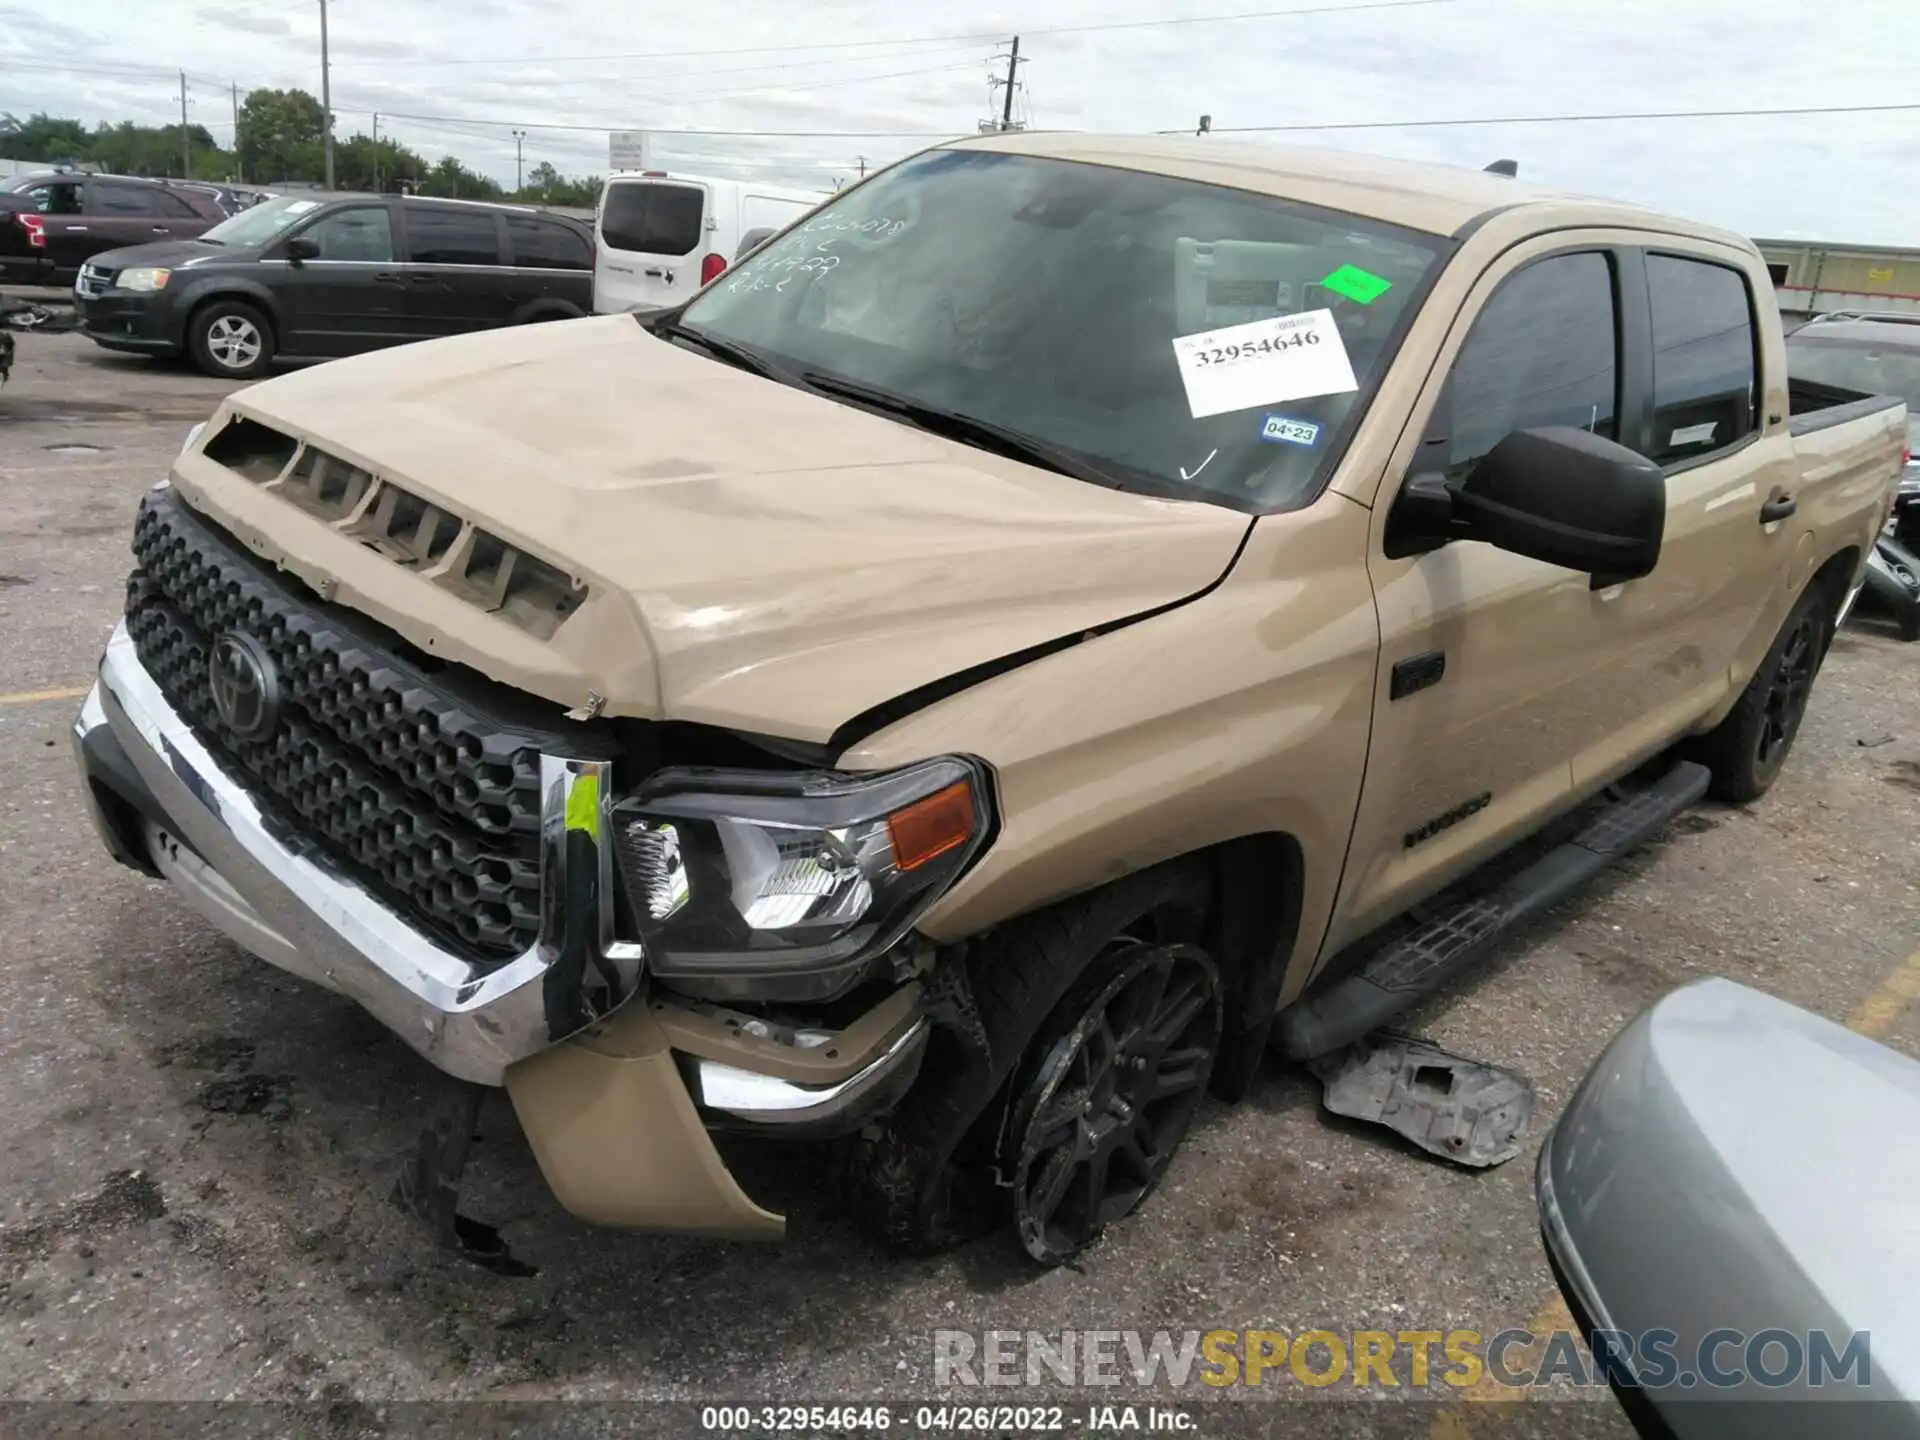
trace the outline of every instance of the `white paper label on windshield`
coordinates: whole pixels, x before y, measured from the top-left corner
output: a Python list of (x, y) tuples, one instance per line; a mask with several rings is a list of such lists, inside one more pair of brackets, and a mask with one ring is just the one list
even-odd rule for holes
[(1172, 341), (1193, 418), (1202, 418), (1280, 402), (1356, 391), (1357, 383), (1340, 334), (1330, 310), (1322, 309), (1176, 337)]
[(293, 215), (301, 214), (319, 208), (320, 201), (294, 201), (288, 205), (285, 213)]

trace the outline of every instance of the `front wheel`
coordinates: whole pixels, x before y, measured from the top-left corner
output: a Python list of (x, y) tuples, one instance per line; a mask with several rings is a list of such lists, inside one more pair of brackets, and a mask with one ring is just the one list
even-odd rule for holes
[(1718, 727), (1696, 742), (1696, 757), (1712, 771), (1711, 796), (1739, 804), (1762, 796), (1777, 779), (1802, 723), (1814, 681), (1831, 637), (1831, 604), (1823, 588), (1814, 584), (1799, 600), (1734, 708)]
[(256, 377), (267, 369), (275, 352), (272, 328), (264, 316), (251, 305), (231, 300), (216, 300), (196, 312), (188, 325), (188, 348), (197, 366), (205, 373), (224, 378), (243, 379)]

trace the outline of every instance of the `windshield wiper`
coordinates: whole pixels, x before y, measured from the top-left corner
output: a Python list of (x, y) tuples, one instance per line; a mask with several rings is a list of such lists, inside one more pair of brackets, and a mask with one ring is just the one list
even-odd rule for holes
[(803, 380), (756, 350), (673, 321), (644, 326), (654, 335), (662, 339), (685, 341), (705, 351), (713, 357), (750, 373), (801, 389), (810, 388)]
[(806, 370), (798, 377), (813, 391), (842, 397), (898, 417), (924, 430), (1088, 482), (1115, 489), (1128, 488), (1116, 474), (1083, 458), (1076, 452), (1020, 430), (923, 402), (902, 394), (819, 371)]

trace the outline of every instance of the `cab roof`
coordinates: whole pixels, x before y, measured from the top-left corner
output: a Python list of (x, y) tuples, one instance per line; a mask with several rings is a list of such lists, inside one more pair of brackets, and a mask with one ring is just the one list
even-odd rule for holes
[[(1405, 161), (1353, 152), (1228, 139), (1217, 136), (1136, 136), (1056, 132), (1005, 132), (961, 139), (947, 148), (981, 149), (1128, 168), (1279, 196), (1440, 236), (1455, 236), (1491, 213), (1534, 206), (1555, 211), (1555, 228), (1584, 223), (1648, 227), (1752, 249), (1745, 237), (1620, 202), (1553, 190), (1494, 173), (1443, 164)], [(1589, 212), (1569, 218), (1569, 208)]]

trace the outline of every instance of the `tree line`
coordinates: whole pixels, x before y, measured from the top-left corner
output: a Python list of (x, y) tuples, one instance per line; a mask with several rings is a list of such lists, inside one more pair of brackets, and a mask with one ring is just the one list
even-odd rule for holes
[[(186, 127), (187, 173), (182, 177), (182, 127), (100, 122), (91, 131), (79, 120), (35, 113), (23, 121), (0, 114), (0, 157), (24, 162), (89, 164), (115, 174), (271, 185), (287, 182), (321, 183), (325, 177), (323, 135), (324, 111), (318, 99), (302, 89), (258, 89), (247, 92), (238, 112), (234, 147), (222, 148), (203, 125)], [(358, 132), (343, 138), (335, 131), (335, 183), (339, 189), (389, 192), (407, 188), (424, 195), (473, 199), (509, 198), (586, 208), (597, 201), (602, 176), (565, 177), (549, 162), (539, 161), (528, 171), (524, 188), (515, 194), (451, 156), (432, 162), (398, 141)]]

